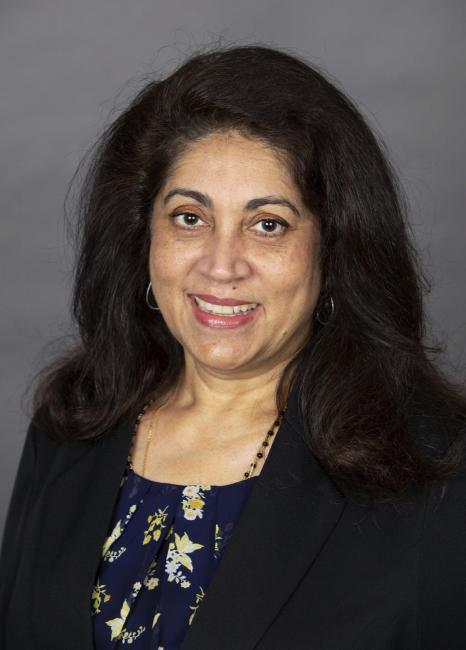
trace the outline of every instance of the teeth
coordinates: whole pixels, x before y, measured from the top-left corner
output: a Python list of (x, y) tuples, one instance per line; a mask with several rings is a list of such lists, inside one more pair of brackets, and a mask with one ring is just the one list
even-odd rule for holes
[(195, 302), (200, 309), (205, 312), (220, 315), (232, 316), (237, 314), (246, 313), (252, 310), (257, 307), (258, 303), (254, 303), (234, 306), (230, 306), (216, 305), (209, 303), (201, 299), (196, 296), (193, 296)]

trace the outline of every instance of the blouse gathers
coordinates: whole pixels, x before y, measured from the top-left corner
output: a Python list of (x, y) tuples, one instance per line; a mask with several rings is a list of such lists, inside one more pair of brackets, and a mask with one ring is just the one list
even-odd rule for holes
[(245, 503), (257, 476), (220, 486), (196, 484), (180, 485), (149, 480), (137, 474), (128, 465), (123, 476), (108, 535), (103, 545), (101, 557), (91, 595), (91, 610), (95, 650), (119, 649), (130, 645), (138, 650), (177, 650), (194, 618), (212, 577), (228, 544)]

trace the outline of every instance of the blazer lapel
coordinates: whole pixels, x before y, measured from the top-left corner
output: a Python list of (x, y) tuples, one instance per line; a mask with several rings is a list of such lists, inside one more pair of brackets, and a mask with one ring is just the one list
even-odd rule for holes
[(303, 437), (303, 428), (298, 409), (296, 382), (288, 398), (287, 410), (257, 481), (250, 494), (235, 530), (181, 646), (182, 650), (216, 649), (229, 650), (249, 650), (254, 648), (303, 575), (312, 565), (342, 515), (346, 502), (344, 495), (328, 477), (308, 448)]
[[(53, 462), (49, 475), (38, 498), (38, 504), (42, 517), (38, 528), (41, 534), (35, 550), (33, 604), (32, 613), (44, 647), (56, 647), (56, 639), (60, 638), (63, 648), (92, 648), (91, 589), (101, 555), (102, 545), (106, 537), (121, 480), (132, 435), (133, 422), (128, 420), (110, 434), (97, 442), (77, 441), (62, 445)], [(57, 619), (55, 611), (59, 611), (63, 614)]]

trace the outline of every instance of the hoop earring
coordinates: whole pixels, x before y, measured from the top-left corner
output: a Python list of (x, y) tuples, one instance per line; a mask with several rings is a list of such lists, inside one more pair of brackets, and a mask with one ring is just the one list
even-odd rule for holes
[[(331, 319), (334, 313), (335, 309), (333, 298), (329, 295), (324, 304), (320, 305), (317, 309), (315, 313), (316, 320), (321, 324), (326, 325)], [(330, 309), (330, 313), (326, 320), (322, 318), (323, 316), (323, 312), (325, 313)]]
[(146, 292), (146, 303), (150, 310), (159, 310), (161, 309), (157, 306), (152, 306), (150, 303), (150, 299), (149, 294), (151, 290), (152, 286), (151, 287), (151, 282), (149, 282)]

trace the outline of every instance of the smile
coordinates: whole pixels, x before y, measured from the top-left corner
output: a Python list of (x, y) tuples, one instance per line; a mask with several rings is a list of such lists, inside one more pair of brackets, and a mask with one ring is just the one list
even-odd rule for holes
[(218, 305), (210, 303), (201, 299), (196, 296), (191, 297), (201, 311), (212, 314), (224, 316), (236, 316), (240, 314), (244, 314), (254, 310), (258, 305), (258, 303), (244, 304), (243, 305), (231, 306)]

